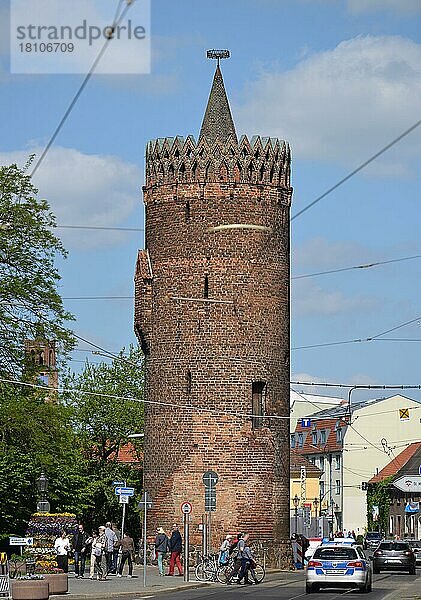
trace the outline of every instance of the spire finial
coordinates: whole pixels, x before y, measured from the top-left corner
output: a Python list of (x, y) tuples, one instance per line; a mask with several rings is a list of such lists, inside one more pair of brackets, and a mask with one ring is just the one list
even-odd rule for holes
[(220, 50), (212, 49), (207, 51), (207, 58), (210, 59), (217, 59), (217, 66), (219, 67), (221, 58), (230, 58), (230, 51), (228, 50)]
[(237, 142), (237, 138), (228, 100), (225, 89), (221, 71), (219, 66), (221, 58), (229, 58), (230, 54), (229, 50), (213, 50), (207, 50), (207, 58), (216, 59), (217, 65), (211, 90), (200, 133), (199, 139), (204, 138), (213, 143), (216, 139), (225, 142), (230, 135)]

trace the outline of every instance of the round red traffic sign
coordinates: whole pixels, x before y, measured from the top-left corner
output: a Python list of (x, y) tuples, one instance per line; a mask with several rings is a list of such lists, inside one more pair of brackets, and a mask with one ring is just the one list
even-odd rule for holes
[(181, 504), (181, 510), (182, 514), (190, 514), (192, 511), (192, 505), (190, 502), (186, 501)]

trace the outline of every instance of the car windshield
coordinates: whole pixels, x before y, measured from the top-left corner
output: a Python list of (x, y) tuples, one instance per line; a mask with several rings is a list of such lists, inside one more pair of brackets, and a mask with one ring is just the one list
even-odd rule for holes
[(380, 550), (391, 551), (402, 551), (400, 552), (406, 551), (410, 549), (408, 544), (407, 543), (399, 542), (382, 542), (379, 547)]
[(321, 547), (317, 548), (313, 556), (313, 559), (336, 560), (351, 560), (357, 558), (357, 554), (355, 549), (349, 547), (341, 546), (339, 547)]
[(381, 538), (381, 534), (378, 532), (368, 532), (366, 536), (366, 539), (371, 540), (379, 539)]
[(421, 541), (413, 541), (409, 542), (411, 547), (414, 548), (421, 548)]

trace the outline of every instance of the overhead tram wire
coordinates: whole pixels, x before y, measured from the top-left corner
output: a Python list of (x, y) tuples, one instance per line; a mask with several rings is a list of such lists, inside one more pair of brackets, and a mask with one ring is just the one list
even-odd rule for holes
[(293, 215), (290, 219), (291, 222), (300, 216), (335, 190), (342, 185), (356, 174), (367, 166), (385, 152), (417, 128), (421, 124), (421, 120), (419, 120), (403, 132), (397, 137), (377, 152), (342, 179), (299, 211)]
[(89, 71), (86, 75), (66, 110), (64, 114), (50, 138), (41, 155), (36, 162), (33, 168), (30, 176), (33, 177), (44, 159), (74, 107), (83, 91), (93, 74), (107, 48), (109, 43), (113, 38), (113, 34), (116, 27), (120, 24), (131, 4), (133, 4), (134, 0), (126, 0), (126, 5), (119, 16), (122, 4), (124, 0), (118, 0), (118, 3), (115, 15), (109, 30), (109, 34), (100, 51), (94, 61)]
[(374, 341), (381, 341), (381, 336), (406, 326), (415, 322), (421, 320), (421, 315), (415, 318), (400, 324), (394, 327), (372, 336), (365, 338), (359, 338), (347, 340), (343, 340), (332, 342), (328, 342), (322, 343), (303, 346), (292, 347), (291, 350), (309, 349), (322, 347), (333, 346), (356, 343), (362, 343)]

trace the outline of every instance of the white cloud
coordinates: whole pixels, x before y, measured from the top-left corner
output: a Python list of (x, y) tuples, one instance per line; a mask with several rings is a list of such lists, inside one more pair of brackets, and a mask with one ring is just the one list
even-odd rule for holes
[(400, 15), (405, 14), (403, 15), (412, 14), (421, 11), (421, 4), (419, 0), (347, 0), (348, 10), (352, 13), (357, 14), (369, 12), (386, 11), (394, 12)]
[[(142, 182), (142, 175), (139, 166), (125, 162), (116, 156), (106, 155), (89, 155), (72, 148), (55, 147), (51, 149), (33, 179), (35, 185), (39, 190), (39, 196), (47, 199), (59, 224), (94, 226), (120, 226), (132, 213), (138, 202), (140, 218), (140, 187)], [(127, 240), (127, 234), (115, 232), (90, 232), (74, 230), (70, 233), (59, 229), (58, 233), (67, 248), (88, 248), (113, 245)], [(22, 167), (30, 155), (35, 152), (39, 156), (42, 149), (32, 148), (28, 150), (0, 153), (0, 164), (6, 165), (15, 162)]]
[(329, 316), (346, 313), (372, 311), (377, 305), (377, 301), (371, 297), (360, 295), (353, 297), (347, 297), (343, 292), (336, 290), (332, 291), (324, 289), (313, 281), (304, 279), (303, 280), (292, 281), (291, 292), (292, 299), (291, 306), (293, 318), (300, 316)]
[[(421, 45), (401, 37), (385, 36), (381, 37), (365, 36), (341, 42), (336, 48), (316, 54), (299, 62), (294, 69), (284, 72), (265, 71), (245, 90), (243, 104), (235, 109), (239, 131), (244, 130), (251, 134), (274, 135), (289, 140), (295, 155), (303, 158), (330, 160), (355, 166), (405, 130), (419, 119), (419, 99), (421, 95)], [(419, 137), (414, 133), (399, 144), (399, 162), (393, 153), (380, 161), (389, 163), (390, 174), (394, 176), (406, 167), (396, 164), (413, 155), (420, 148)]]

